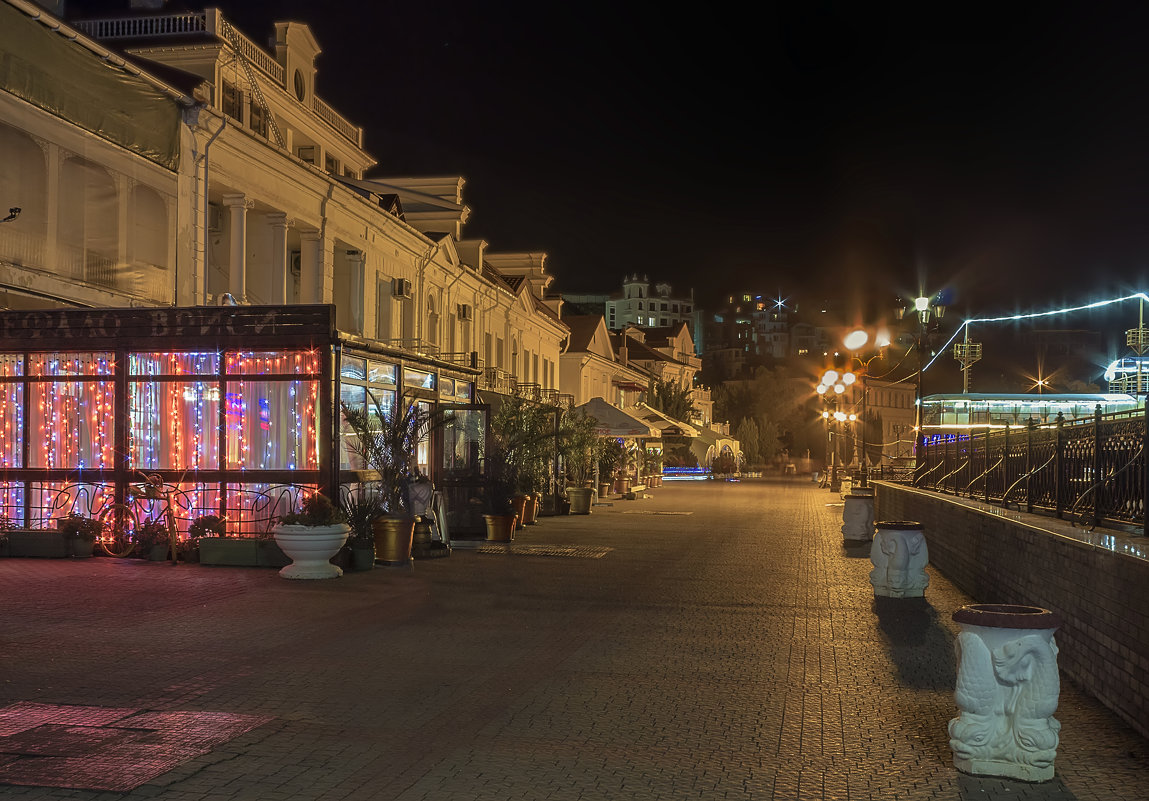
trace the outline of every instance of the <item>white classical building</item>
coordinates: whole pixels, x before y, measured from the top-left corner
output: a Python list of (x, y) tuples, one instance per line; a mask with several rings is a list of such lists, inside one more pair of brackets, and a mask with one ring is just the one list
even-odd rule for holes
[[(132, 424), (163, 433), (168, 413), (236, 415), (235, 436), (212, 451), (187, 428), (182, 450), (139, 457), (148, 468), (177, 470), (179, 461), (201, 459), (220, 474), (214, 486), (223, 512), (264, 467), (269, 481), (287, 482), (293, 469), (307, 473), (296, 482), (321, 487), (341, 482), (348, 454), (329, 450), (340, 399), (364, 403), (369, 394), (409, 391), (426, 403), (473, 404), (485, 392), (518, 393), (555, 406), (570, 405), (558, 392), (560, 351), (569, 334), (557, 301), (543, 300), (550, 281), (544, 252), (498, 253), (463, 233), (469, 213), (460, 176), (372, 177), (373, 157), (364, 150), (363, 131), (317, 95), (319, 44), (303, 22), (276, 23), (271, 50), (264, 50), (214, 9), (184, 13), (126, 12), (116, 18), (63, 21), (30, 0), (0, 0), (0, 153), (0, 207), (14, 210), (0, 226), (0, 304), (6, 323), (24, 333), (8, 342), (20, 364), (40, 364), (31, 337), (39, 313), (47, 327), (82, 324), (96, 353), (82, 358), (103, 365), (104, 353), (124, 353), (109, 370), (172, 369), (196, 347), (229, 365), (209, 368), (217, 389), (171, 395), (175, 373), (155, 388), (173, 406), (150, 423), (136, 412)], [(227, 373), (249, 360), (243, 347), (249, 335), (261, 368), (294, 370), (320, 377), (307, 382), (308, 401), (290, 388), (286, 373), (248, 400), (233, 392)], [(36, 517), (40, 502), (29, 495), (49, 476), (14, 456), (19, 471), (3, 489), (2, 506)], [(129, 477), (96, 447), (73, 465), (45, 439), (43, 459), (62, 470), (102, 464), (101, 488), (122, 487)], [(462, 475), (474, 468), (474, 449), (459, 439), (456, 462), (424, 466)], [(322, 348), (268, 364), (279, 340), (297, 349), (312, 341)], [(140, 388), (114, 390), (116, 414), (138, 402)], [(139, 355), (158, 330), (172, 352)], [(130, 342), (120, 320), (147, 321)], [(76, 308), (117, 310), (99, 317), (71, 315)], [(252, 441), (280, 437), (257, 456)], [(147, 432), (128, 431), (128, 444)]]
[[(18, 218), (0, 228), (0, 298), (8, 308), (99, 306), (334, 303), (338, 330), (432, 357), (467, 361), (474, 351), (480, 364), (503, 372), (497, 377), (557, 388), (558, 351), (567, 334), (556, 310), (541, 300), (549, 281), (543, 253), (499, 254), (462, 234), (470, 210), (462, 200), (462, 177), (364, 178), (375, 161), (363, 148), (363, 131), (316, 95), (318, 45), (306, 24), (290, 22), (275, 25), (274, 52), (264, 51), (213, 8), (201, 13), (142, 15), (61, 24), (27, 0), (1, 0), (5, 50), (32, 63), (36, 80), (0, 91), (0, 144), (7, 156), (0, 165), (0, 206), (22, 208)], [(123, 113), (109, 126), (98, 105), (113, 94)], [(63, 91), (70, 82), (81, 87), (79, 94)]]

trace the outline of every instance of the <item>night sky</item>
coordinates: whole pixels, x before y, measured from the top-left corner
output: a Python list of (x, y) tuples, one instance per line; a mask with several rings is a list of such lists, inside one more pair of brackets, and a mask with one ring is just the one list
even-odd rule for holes
[[(255, 41), (265, 42), (274, 20), (293, 19), (310, 24), (321, 46), (318, 94), (367, 131), (367, 149), (379, 162), (372, 176), (460, 174), (473, 212), (466, 234), (486, 238), (495, 250), (547, 250), (559, 292), (610, 291), (635, 270), (696, 292), (705, 303), (742, 288), (816, 305), (828, 300), (847, 317), (873, 319), (892, 295), (946, 290), (957, 319), (1075, 304), (1143, 289), (1149, 263), (1149, 133), (1146, 4), (793, 2), (780, 4), (664, 4), (509, 2), (350, 2), (346, 0), (224, 0), (217, 5)], [(1136, 325), (1136, 305), (1125, 305), (1118, 328)], [(1093, 325), (1096, 316), (1047, 323), (1067, 327)]]

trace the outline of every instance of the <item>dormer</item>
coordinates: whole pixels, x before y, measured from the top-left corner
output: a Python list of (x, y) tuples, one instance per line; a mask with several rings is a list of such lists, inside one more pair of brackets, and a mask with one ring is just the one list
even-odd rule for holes
[(285, 68), (285, 85), (290, 95), (307, 108), (311, 108), (314, 94), (316, 69), (315, 62), (321, 50), (308, 25), (296, 22), (275, 23), (275, 50), (276, 60)]
[(546, 273), (545, 264), (548, 255), (544, 252), (517, 252), (513, 253), (486, 254), (487, 263), (503, 275), (510, 277), (519, 277), (526, 282), (532, 295), (540, 299), (545, 297), (547, 289), (553, 281), (554, 277)]
[(470, 239), (458, 241), (457, 246), (461, 262), (477, 270), (483, 264), (486, 257), (485, 255), (488, 244), (485, 240), (479, 239)]

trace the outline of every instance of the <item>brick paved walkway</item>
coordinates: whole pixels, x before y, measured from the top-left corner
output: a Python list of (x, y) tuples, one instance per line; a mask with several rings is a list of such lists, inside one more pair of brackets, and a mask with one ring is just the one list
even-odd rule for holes
[[(867, 550), (849, 554), (841, 545), (838, 498), (807, 483), (675, 484), (654, 491), (654, 498), (596, 509), (590, 517), (545, 518), (506, 550), (464, 551), (402, 571), (381, 569), (326, 582), (287, 582), (270, 570), (167, 565), (115, 560), (0, 560), (0, 705), (108, 707), (110, 720), (125, 710), (197, 715), (152, 717), (193, 721), (211, 750), (181, 752), (179, 764), (126, 794), (0, 784), (0, 797), (56, 799), (385, 799), (443, 801), (529, 799), (1036, 799), (1117, 801), (1149, 798), (1149, 745), (1066, 681), (1057, 715), (1063, 726), (1055, 781), (1037, 785), (964, 776), (953, 769), (944, 727), (955, 714), (952, 609), (970, 601), (933, 571), (925, 603), (873, 604)], [(86, 750), (70, 757), (98, 762), (111, 775), (129, 740), (148, 740), (151, 732), (124, 725), (126, 733), (76, 729), (56, 744), (83, 740)], [(219, 734), (212, 721), (265, 721), (261, 726)]]

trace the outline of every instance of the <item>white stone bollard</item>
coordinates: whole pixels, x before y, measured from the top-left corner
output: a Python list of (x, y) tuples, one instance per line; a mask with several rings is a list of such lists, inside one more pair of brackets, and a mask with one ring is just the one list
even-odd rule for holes
[(955, 696), (960, 715), (949, 722), (948, 731), (956, 769), (974, 775), (1006, 777), (1034, 782), (1052, 779), (1061, 723), (1052, 717), (1058, 705), (1060, 683), (1056, 659), (1058, 651), (1053, 634), (1062, 622), (1056, 612), (1032, 606), (977, 604), (960, 607), (952, 618), (962, 627), (955, 644), (958, 667)]
[(870, 542), (874, 535), (874, 526), (873, 495), (852, 493), (844, 496), (843, 519), (843, 525), (841, 529), (844, 540), (848, 543)]
[(870, 554), (873, 569), (869, 573), (875, 596), (897, 598), (923, 597), (925, 588), (929, 585), (929, 575), (924, 571), (928, 563), (928, 551), (921, 524), (913, 521), (883, 521), (877, 523)]

